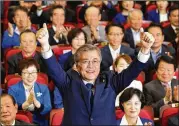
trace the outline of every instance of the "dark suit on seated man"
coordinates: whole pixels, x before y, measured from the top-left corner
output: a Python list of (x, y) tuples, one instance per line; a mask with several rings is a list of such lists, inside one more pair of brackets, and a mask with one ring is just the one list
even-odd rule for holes
[(33, 125), (26, 122), (18, 120), (16, 120), (16, 114), (18, 110), (18, 107), (16, 102), (13, 96), (12, 96), (8, 94), (2, 94), (0, 97), (1, 103), (0, 101), (1, 105), (0, 121), (0, 126), (8, 125), (9, 126), (11, 125), (16, 126), (26, 126)]
[(101, 54), (99, 48), (93, 45), (84, 45), (80, 47), (77, 51), (74, 56), (74, 60), (76, 65), (76, 69), (65, 72), (61, 67), (56, 60), (48, 43), (48, 32), (45, 24), (44, 27), (38, 31), (36, 35), (38, 40), (41, 44), (42, 50), (42, 54), (48, 66), (49, 75), (53, 78), (54, 82), (58, 88), (61, 92), (64, 103), (64, 116), (62, 125), (117, 125), (115, 114), (115, 99), (117, 94), (131, 83), (132, 80), (137, 77), (144, 67), (149, 57), (149, 52), (150, 48), (154, 41), (154, 39), (152, 35), (148, 33), (144, 34), (143, 45), (137, 59), (129, 66), (127, 70), (126, 70), (120, 74), (115, 74), (109, 71), (104, 73), (100, 74), (100, 64), (102, 59)]
[(126, 54), (132, 57), (133, 59), (135, 56), (135, 50), (131, 48), (121, 44), (122, 42), (122, 41), (124, 34), (124, 30), (123, 26), (121, 26), (117, 24), (109, 24), (111, 25), (107, 25), (105, 29), (108, 41), (109, 44), (102, 48), (101, 50), (102, 58), (101, 67), (101, 71), (112, 70), (112, 65), (115, 60), (116, 59), (118, 55), (125, 54)]
[(169, 103), (170, 102), (178, 102), (179, 100), (177, 97), (178, 95), (179, 87), (177, 87), (178, 83), (179, 82), (175, 79), (173, 79), (174, 73), (175, 75), (176, 65), (174, 59), (168, 56), (162, 56), (157, 60), (156, 67), (156, 74), (158, 79), (152, 81), (144, 85), (144, 87), (143, 91), (146, 98), (147, 104), (152, 106), (154, 109), (154, 113), (155, 117), (159, 117), (160, 107), (162, 107), (164, 105)]

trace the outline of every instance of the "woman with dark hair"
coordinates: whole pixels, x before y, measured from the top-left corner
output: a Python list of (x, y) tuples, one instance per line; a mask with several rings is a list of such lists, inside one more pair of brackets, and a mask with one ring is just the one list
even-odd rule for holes
[(144, 94), (138, 89), (134, 88), (130, 87), (132, 88), (127, 88), (122, 94), (119, 100), (120, 102), (120, 109), (124, 112), (124, 116), (120, 119), (118, 120), (120, 125), (153, 125), (153, 121), (151, 121), (151, 120), (139, 117), (140, 110), (144, 107), (145, 103), (145, 99)]
[(73, 67), (74, 66), (75, 68), (74, 63), (74, 61), (73, 56), (77, 49), (86, 43), (87, 43), (87, 37), (86, 33), (81, 29), (79, 28), (75, 28), (70, 31), (69, 32), (67, 36), (68, 41), (72, 48), (72, 51), (69, 52), (59, 56), (58, 60), (63, 69), (66, 71)]
[(119, 24), (123, 25), (127, 20), (128, 15), (129, 11), (130, 11), (135, 8), (133, 8), (134, 6), (134, 1), (119, 1), (119, 7), (121, 11), (114, 17), (113, 22)]
[(39, 66), (37, 62), (33, 59), (31, 58), (27, 58), (29, 59), (24, 59), (20, 61), (19, 66), (20, 74), (23, 80), (14, 85), (9, 87), (8, 92), (8, 93), (14, 97), (18, 105), (18, 110), (30, 111), (33, 115), (33, 122), (34, 124), (38, 124), (41, 126), (48, 126), (48, 120), (46, 120), (46, 114), (48, 114), (49, 113), (51, 109), (51, 105), (50, 96), (49, 90), (47, 86), (43, 84), (40, 84), (36, 82), (37, 78), (37, 74), (39, 70)]

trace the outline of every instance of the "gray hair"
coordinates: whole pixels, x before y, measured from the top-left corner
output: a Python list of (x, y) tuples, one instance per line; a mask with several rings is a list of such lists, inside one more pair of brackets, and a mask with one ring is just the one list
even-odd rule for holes
[(85, 52), (93, 51), (97, 51), (99, 55), (100, 59), (101, 62), (102, 59), (101, 52), (99, 48), (97, 46), (90, 44), (86, 44), (82, 46), (78, 49), (77, 50), (75, 54), (74, 55), (74, 59), (75, 63), (78, 63), (80, 59), (80, 56)]
[(129, 11), (128, 15), (128, 19), (129, 21), (131, 17), (133, 12), (137, 12), (141, 14), (143, 18), (143, 12), (141, 10), (137, 9), (132, 9), (134, 10)]

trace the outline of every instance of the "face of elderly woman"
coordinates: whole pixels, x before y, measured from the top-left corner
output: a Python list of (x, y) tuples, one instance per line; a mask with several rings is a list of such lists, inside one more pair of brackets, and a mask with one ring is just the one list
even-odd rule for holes
[(31, 66), (29, 66), (29, 67), (22, 70), (22, 79), (25, 85), (26, 85), (30, 86), (34, 84), (34, 83), (37, 79), (37, 68), (33, 65)]
[(138, 116), (140, 112), (141, 108), (141, 102), (137, 95), (133, 95), (131, 99), (127, 101), (122, 104), (124, 108), (124, 110), (126, 117), (134, 118)]

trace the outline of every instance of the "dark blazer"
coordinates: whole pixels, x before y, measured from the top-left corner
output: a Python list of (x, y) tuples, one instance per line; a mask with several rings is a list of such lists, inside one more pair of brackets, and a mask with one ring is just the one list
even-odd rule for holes
[[(144, 70), (146, 76), (147, 75), (145, 78), (145, 81), (146, 83), (152, 80), (153, 73), (155, 72), (155, 65), (151, 54), (150, 57), (148, 61), (148, 68), (147, 66)], [(167, 55), (167, 51), (168, 52), (175, 58), (175, 49), (173, 47), (165, 46), (167, 45), (162, 45), (162, 47), (161, 56), (166, 55)]]
[(129, 44), (131, 48), (135, 49), (135, 44), (132, 32), (131, 28), (129, 28), (125, 30), (125, 32), (124, 41)]
[[(153, 109), (154, 109), (154, 113), (155, 117), (159, 117), (160, 107), (162, 107), (164, 104), (163, 98), (165, 97), (165, 91), (164, 87), (159, 80), (154, 80), (144, 85), (143, 90), (146, 100), (147, 104), (146, 102), (147, 105), (152, 105)], [(172, 79), (171, 83), (172, 91), (173, 91), (174, 86), (178, 85), (178, 81), (176, 79)]]
[(167, 28), (166, 26), (163, 31), (164, 31), (164, 38), (165, 36), (164, 40), (172, 43), (172, 44), (174, 48), (177, 47), (175, 40), (176, 38), (176, 34), (174, 30), (171, 26), (170, 24)]
[[(151, 122), (152, 124), (152, 126), (154, 126), (154, 122), (151, 120), (143, 118), (140, 117), (141, 121), (143, 125), (146, 123)], [(120, 125), (122, 118), (117, 120), (119, 122), (116, 124)]]
[(69, 52), (68, 52), (64, 54), (59, 56), (58, 61), (62, 68), (66, 71), (67, 71), (73, 67), (74, 63), (74, 58), (72, 57), (74, 57), (71, 51)]
[(52, 27), (48, 29), (49, 35), (49, 43), (51, 46), (54, 45), (63, 44), (67, 44), (67, 41), (64, 35), (63, 34), (61, 40), (60, 38), (58, 44), (54, 38), (55, 32)]
[(160, 19), (159, 14), (157, 11), (158, 10), (153, 10), (148, 12), (147, 12), (146, 16), (146, 20), (149, 20), (155, 23), (160, 23)]
[[(23, 59), (22, 52), (20, 52), (16, 54), (8, 58), (10, 59), (7, 60), (8, 66), (8, 74), (12, 74), (19, 73), (19, 65), (18, 67), (19, 61)], [(47, 73), (46, 66), (40, 53), (36, 51), (36, 52), (33, 58), (37, 61), (40, 66), (40, 72)]]
[(115, 111), (115, 99), (117, 94), (130, 84), (132, 80), (138, 76), (138, 75), (145, 66), (145, 63), (140, 63), (137, 59), (129, 66), (127, 70), (126, 70), (120, 74), (118, 74), (114, 75), (113, 73), (109, 71), (102, 74), (98, 76), (95, 82), (95, 90), (94, 99), (93, 110), (91, 111), (90, 99), (89, 94), (90, 96), (89, 91), (83, 82), (81, 77), (78, 72), (77, 72), (73, 70), (69, 70), (66, 74), (63, 70), (59, 64), (56, 60), (55, 56), (53, 54), (53, 56), (45, 60), (47, 65), (48, 65), (49, 74), (54, 81), (54, 84), (58, 87), (61, 92), (63, 100), (64, 106), (64, 115), (62, 125), (115, 125), (117, 124), (116, 120)]
[[(109, 67), (113, 64), (113, 60), (109, 47), (109, 45), (104, 46), (101, 50), (102, 58), (101, 67), (101, 71), (105, 71), (109, 70)], [(134, 49), (131, 48), (123, 45), (121, 45), (121, 48), (119, 54), (127, 54), (133, 58), (135, 57), (135, 53)]]

